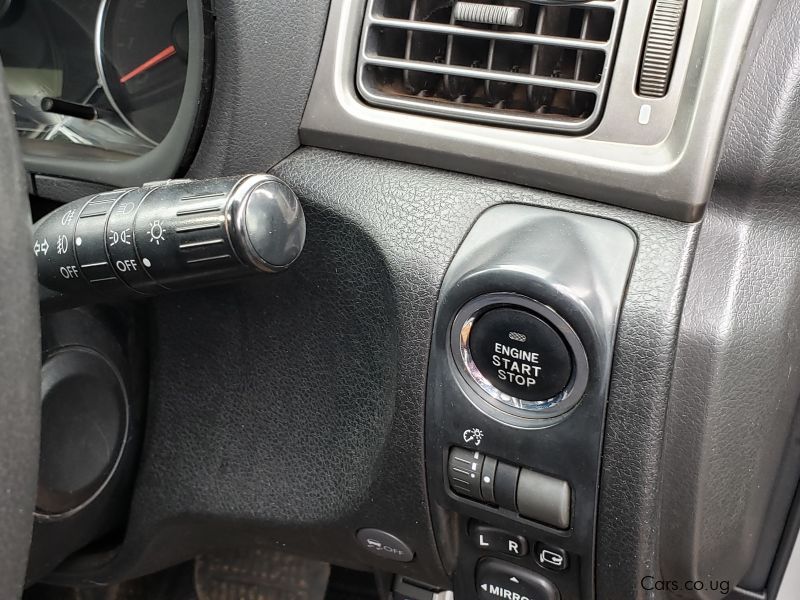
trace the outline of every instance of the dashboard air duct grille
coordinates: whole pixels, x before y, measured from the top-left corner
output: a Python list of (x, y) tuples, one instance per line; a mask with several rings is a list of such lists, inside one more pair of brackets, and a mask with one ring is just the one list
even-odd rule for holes
[(452, 0), (369, 0), (362, 34), (357, 79), (359, 93), (370, 104), (482, 123), (566, 132), (581, 133), (592, 127), (600, 116), (611, 73), (624, 0), (526, 1), (519, 0), (467, 2)]

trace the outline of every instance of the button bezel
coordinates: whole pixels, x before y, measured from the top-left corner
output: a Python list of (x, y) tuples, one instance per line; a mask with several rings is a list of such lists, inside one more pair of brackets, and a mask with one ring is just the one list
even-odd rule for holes
[[(501, 292), (480, 296), (470, 301), (459, 310), (451, 326), (450, 338), (451, 354), (457, 370), (474, 394), (466, 394), (470, 401), (477, 409), (497, 421), (514, 426), (520, 426), (520, 422), (537, 423), (541, 426), (543, 421), (555, 419), (569, 412), (578, 405), (586, 389), (589, 378), (589, 366), (586, 352), (578, 336), (570, 325), (552, 308), (525, 296), (506, 292)], [(543, 320), (561, 335), (572, 357), (574, 368), (566, 388), (556, 396), (542, 401), (526, 401), (507, 394), (494, 386), (479, 370), (473, 359), (470, 347), (470, 337), (473, 326), (482, 315), (496, 308), (513, 308), (522, 309)], [(496, 410), (487, 411), (488, 406)]]

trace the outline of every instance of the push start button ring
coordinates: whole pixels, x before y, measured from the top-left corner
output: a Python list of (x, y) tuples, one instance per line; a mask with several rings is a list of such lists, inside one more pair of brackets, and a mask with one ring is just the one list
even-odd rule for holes
[[(470, 401), (480, 410), (495, 419), (513, 426), (525, 426), (524, 423), (539, 422), (561, 416), (568, 412), (580, 402), (588, 384), (589, 368), (586, 352), (576, 332), (557, 312), (548, 306), (527, 297), (511, 293), (494, 293), (475, 298), (460, 309), (453, 322), (451, 330), (451, 353), (458, 371), (474, 394), (468, 394)], [(526, 400), (498, 389), (478, 367), (473, 356), (470, 343), (474, 327), (481, 317), (494, 310), (503, 308), (516, 309), (537, 317), (559, 334), (568, 349), (572, 364), (572, 372), (564, 389), (552, 397), (537, 401)], [(475, 397), (495, 410), (488, 411), (482, 406), (475, 402)]]

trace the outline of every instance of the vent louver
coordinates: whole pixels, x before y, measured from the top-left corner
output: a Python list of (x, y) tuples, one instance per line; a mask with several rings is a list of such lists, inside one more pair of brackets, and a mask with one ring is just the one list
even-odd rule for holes
[(360, 94), (369, 104), (491, 124), (578, 133), (588, 130), (599, 118), (610, 78), (624, 0), (552, 1), (502, 1), (458, 2), (454, 0), (368, 0), (360, 52), (357, 81)]

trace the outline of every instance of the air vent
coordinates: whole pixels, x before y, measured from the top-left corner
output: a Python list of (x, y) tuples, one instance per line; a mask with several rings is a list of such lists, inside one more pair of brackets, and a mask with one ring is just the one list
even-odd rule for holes
[(564, 0), (462, 2), (453, 0), (368, 0), (358, 67), (358, 90), (369, 104), (483, 123), (574, 133), (586, 132), (599, 119), (610, 79), (624, 0)]

